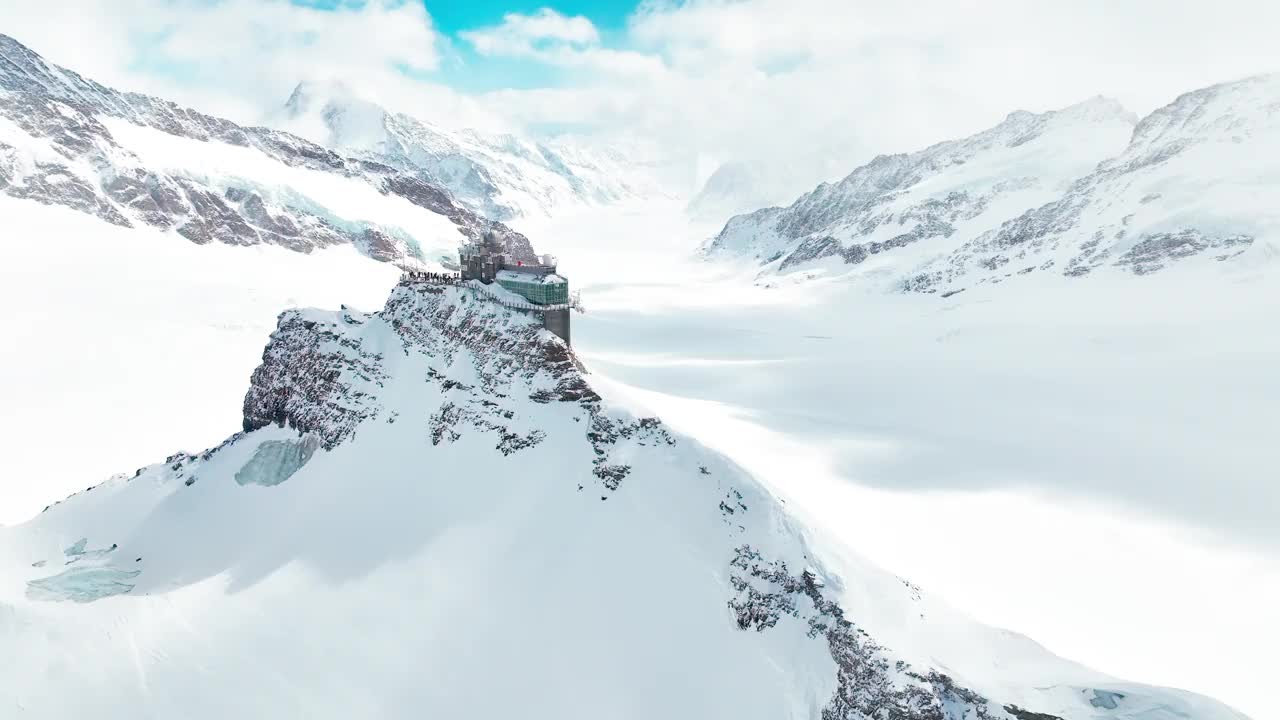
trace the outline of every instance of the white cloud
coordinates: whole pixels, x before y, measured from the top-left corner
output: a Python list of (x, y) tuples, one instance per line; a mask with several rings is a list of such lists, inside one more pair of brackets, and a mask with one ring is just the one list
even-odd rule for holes
[(381, 99), (413, 97), (417, 104), (469, 116), (472, 125), (480, 111), (464, 97), (445, 88), (410, 80), (405, 73), (426, 73), (439, 68), (446, 46), (421, 2), (384, 0), (340, 5), (331, 11), (296, 5), (284, 0), (78, 0), (74, 3), (0, 3), (0, 28), (57, 63), (114, 86), (151, 93), (241, 121), (257, 122), (284, 102), (293, 86), (304, 79), (341, 80)]
[(598, 44), (600, 39), (599, 33), (591, 21), (581, 16), (568, 17), (548, 8), (544, 8), (532, 14), (509, 13), (505, 15), (502, 23), (496, 26), (463, 32), (461, 36), (473, 45), (479, 54), (514, 57), (535, 56), (553, 47), (567, 46), (580, 48)]
[(507, 13), (499, 25), (459, 33), (462, 40), (468, 43), (482, 56), (532, 59), (553, 66), (592, 70), (609, 76), (626, 75), (642, 75), (661, 72), (664, 62), (657, 56), (638, 52), (602, 47), (600, 33), (590, 20), (581, 16), (565, 16), (547, 7), (532, 14)]
[(510, 13), (495, 25), (459, 34), (484, 59), (514, 58), (559, 70), (546, 88), (498, 90), (477, 95), (405, 77), (401, 67), (424, 73), (465, 61), (435, 28), (420, 1), (351, 4), (330, 12), (295, 6), (283, 0), (77, 0), (75, 3), (0, 3), (0, 27), (57, 61), (112, 84), (154, 93), (241, 120), (260, 121), (301, 79), (342, 80), (366, 97), (444, 125), (501, 129), (553, 126), (582, 127), (607, 138), (640, 138), (687, 162), (690, 186), (698, 157), (748, 161), (779, 187), (777, 200), (844, 173), (878, 153), (907, 151), (991, 126), (1015, 109), (1048, 110), (1104, 93), (1142, 114), (1193, 88), (1280, 68), (1269, 29), (1280, 25), (1280, 5), (1260, 0), (1221, 0), (1211, 5), (1187, 0), (1083, 0), (1073, 3), (1027, 3), (1016, 0), (922, 0), (913, 3), (855, 0), (646, 0), (617, 35), (603, 33), (586, 18), (544, 9), (530, 14)]
[[(491, 94), (487, 99), (511, 118), (526, 122), (587, 124), (602, 131), (643, 133), (692, 159), (700, 155), (753, 161), (794, 194), (822, 179), (841, 176), (874, 154), (905, 151), (992, 126), (1014, 109), (1049, 110), (1099, 94), (1115, 97), (1135, 112), (1145, 113), (1187, 90), (1260, 72), (1280, 70), (1268, 29), (1280, 25), (1280, 5), (1256, 0), (1227, 0), (1213, 4), (1143, 0), (1120, 3), (1091, 0), (1067, 4), (1024, 3), (1011, 0), (924, 0), (911, 4), (875, 0), (690, 0), (646, 2), (632, 17), (620, 49), (647, 72), (624, 83), (612, 82), (605, 70), (554, 90), (511, 90)], [(529, 57), (563, 64), (563, 57), (545, 53)]]

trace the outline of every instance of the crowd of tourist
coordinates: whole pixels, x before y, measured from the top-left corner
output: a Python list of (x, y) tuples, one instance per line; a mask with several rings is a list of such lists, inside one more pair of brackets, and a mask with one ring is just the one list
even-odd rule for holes
[(439, 273), (411, 270), (406, 270), (402, 279), (413, 281), (426, 282), (434, 284), (441, 284), (456, 285), (461, 282), (461, 276), (457, 273)]

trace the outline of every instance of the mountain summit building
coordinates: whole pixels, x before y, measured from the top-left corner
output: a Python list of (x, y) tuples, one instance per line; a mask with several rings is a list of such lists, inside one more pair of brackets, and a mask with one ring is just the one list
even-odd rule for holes
[(570, 303), (567, 279), (557, 273), (555, 256), (538, 255), (536, 263), (514, 262), (506, 255), (501, 241), (491, 233), (486, 233), (480, 242), (466, 242), (459, 250), (461, 280), (477, 280), (487, 285), (496, 283), (499, 287), (524, 299), (529, 306), (516, 308), (541, 313), (545, 328), (564, 340), (566, 344), (570, 344)]

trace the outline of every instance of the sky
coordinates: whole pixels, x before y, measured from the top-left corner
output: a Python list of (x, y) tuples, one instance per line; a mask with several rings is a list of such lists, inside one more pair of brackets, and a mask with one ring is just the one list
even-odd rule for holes
[(572, 132), (605, 141), (631, 140), (697, 168), (692, 184), (722, 162), (745, 161), (792, 191), (841, 176), (876, 154), (908, 151), (992, 126), (1017, 108), (1043, 112), (1101, 94), (1115, 98), (1142, 115), (1188, 90), (1257, 73), (1280, 71), (1280, 56), (1269, 28), (1280, 26), (1280, 4), (1257, 0), (1084, 0), (1067, 4), (1002, 0), (923, 0), (909, 4), (867, 0), (371, 0), (80, 0), (57, 3), (0, 2), (0, 28), (58, 62), (114, 85), (158, 94), (240, 121), (267, 121), (299, 81), (341, 79), (375, 101), (445, 126), (534, 134)]

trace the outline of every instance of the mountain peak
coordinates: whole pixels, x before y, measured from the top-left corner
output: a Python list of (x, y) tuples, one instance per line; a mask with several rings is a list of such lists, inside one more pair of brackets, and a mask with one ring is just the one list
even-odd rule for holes
[(1209, 86), (1185, 93), (1142, 119), (1134, 131), (1134, 150), (1177, 141), (1188, 142), (1196, 138), (1237, 139), (1260, 133), (1273, 134), (1280, 130), (1280, 73), (1257, 75)]
[(377, 104), (361, 97), (344, 81), (333, 79), (321, 81), (304, 80), (297, 84), (284, 105), (285, 119), (291, 129), (308, 138), (328, 146), (379, 152), (387, 141), (387, 111)]
[(1139, 119), (1136, 114), (1128, 110), (1116, 99), (1098, 95), (1047, 114), (1053, 117), (1073, 120), (1097, 122), (1119, 120), (1135, 126)]

